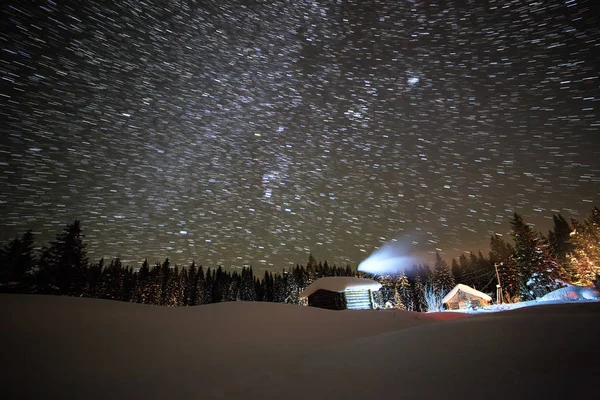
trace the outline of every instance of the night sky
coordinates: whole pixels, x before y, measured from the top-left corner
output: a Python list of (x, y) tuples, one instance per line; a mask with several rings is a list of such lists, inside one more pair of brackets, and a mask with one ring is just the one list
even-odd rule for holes
[(427, 259), (439, 248), (447, 259), (466, 250), (485, 250), (492, 232), (509, 233), (509, 219), (515, 211), (546, 232), (553, 212), (583, 219), (600, 200), (600, 9), (595, 1), (318, 1), (174, 1), (23, 1), (7, 0), (0, 8), (0, 241), (5, 242), (31, 227), (42, 245), (75, 219), (81, 220), (90, 259), (119, 256), (133, 265), (147, 257), (151, 263), (168, 257), (180, 264), (195, 259), (200, 265), (278, 269), (306, 261), (311, 250), (317, 259), (355, 266), (381, 244), (395, 238), (408, 244), (407, 251)]

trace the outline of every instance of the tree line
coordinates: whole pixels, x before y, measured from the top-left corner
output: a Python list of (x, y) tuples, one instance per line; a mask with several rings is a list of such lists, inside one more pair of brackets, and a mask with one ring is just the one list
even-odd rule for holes
[(502, 286), (504, 302), (535, 299), (566, 284), (587, 285), (597, 284), (600, 271), (600, 210), (594, 208), (589, 216), (581, 221), (574, 219), (569, 222), (559, 214), (553, 216), (554, 228), (545, 236), (525, 222), (522, 216), (515, 213), (510, 221), (512, 244), (499, 235), (490, 237), (490, 250), (487, 257), (481, 252), (464, 253), (449, 264), (437, 252), (433, 267), (426, 265), (405, 266), (398, 274), (386, 276), (369, 275), (359, 272), (347, 265), (343, 267), (317, 261), (311, 254), (306, 263), (274, 273), (267, 270), (259, 280), (251, 266), (229, 272), (220, 266), (212, 268), (192, 263), (188, 266), (172, 265), (168, 258), (151, 266), (146, 259), (139, 269), (124, 265), (118, 257), (107, 262), (103, 258), (96, 262), (88, 260), (80, 221), (68, 225), (52, 242), (36, 252), (33, 232), (29, 231), (9, 242), (0, 249), (0, 291), (51, 294), (98, 298), (166, 306), (190, 306), (228, 301), (262, 301), (301, 304), (300, 294), (313, 280), (328, 276), (360, 276), (375, 279), (382, 283), (382, 289), (376, 295), (376, 302), (381, 307), (391, 307), (417, 311), (426, 311), (432, 307), (428, 302), (428, 293), (441, 297), (460, 282), (495, 297), (498, 277)]

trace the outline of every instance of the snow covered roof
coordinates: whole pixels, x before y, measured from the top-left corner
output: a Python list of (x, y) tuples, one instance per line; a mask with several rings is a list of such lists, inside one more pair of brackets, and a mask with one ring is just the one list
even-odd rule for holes
[(320, 289), (337, 292), (343, 292), (347, 290), (379, 290), (382, 286), (379, 282), (369, 279), (353, 277), (326, 277), (318, 279), (309, 285), (300, 295), (301, 298), (305, 298), (309, 296)]
[(473, 288), (463, 284), (458, 284), (443, 298), (442, 303), (446, 303), (452, 299), (456, 293), (460, 290), (466, 293), (479, 297), (488, 301), (492, 301), (492, 298), (486, 294), (476, 290)]

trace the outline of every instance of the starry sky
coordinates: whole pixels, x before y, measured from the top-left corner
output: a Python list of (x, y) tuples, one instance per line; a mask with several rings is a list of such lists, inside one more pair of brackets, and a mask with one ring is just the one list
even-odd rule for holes
[(509, 233), (509, 219), (515, 211), (546, 232), (553, 212), (583, 219), (600, 200), (600, 11), (595, 1), (452, 1), (380, 0), (200, 1), (2, 1), (0, 16), (0, 241), (5, 242), (31, 227), (42, 245), (75, 219), (81, 220), (90, 259), (118, 256), (131, 263), (170, 259), (179, 264), (194, 260), (201, 264), (276, 270), (307, 261), (309, 252), (331, 263), (356, 265), (378, 247), (393, 239), (407, 244), (407, 252), (427, 259), (438, 248), (448, 260), (466, 250), (486, 249), (491, 233)]

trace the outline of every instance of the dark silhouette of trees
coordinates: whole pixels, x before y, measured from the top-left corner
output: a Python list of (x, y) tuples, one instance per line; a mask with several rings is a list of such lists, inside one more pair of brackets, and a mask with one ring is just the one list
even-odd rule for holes
[(318, 261), (309, 253), (307, 266), (299, 265), (274, 273), (266, 270), (259, 280), (251, 266), (244, 266), (239, 270), (229, 271), (220, 266), (204, 269), (193, 262), (188, 266), (172, 265), (168, 258), (151, 266), (146, 258), (139, 269), (124, 264), (119, 257), (108, 261), (88, 262), (80, 222), (76, 221), (69, 225), (36, 256), (33, 232), (29, 231), (0, 247), (0, 291), (56, 294), (109, 299), (164, 306), (191, 306), (228, 301), (261, 301), (300, 304), (306, 303), (300, 296), (303, 290), (316, 279), (331, 276), (362, 276), (379, 280), (384, 286), (377, 303), (381, 306), (389, 305), (416, 311), (427, 311), (423, 287), (433, 287), (447, 292), (457, 283), (463, 283), (494, 296), (497, 281), (494, 266), (497, 266), (504, 293), (512, 300), (519, 296), (521, 300), (536, 298), (559, 287), (563, 282), (590, 285), (597, 281), (600, 271), (600, 211), (594, 207), (590, 216), (582, 221), (573, 219), (570, 225), (561, 215), (553, 215), (554, 225), (547, 239), (524, 222), (520, 214), (514, 214), (511, 224), (514, 246), (496, 234), (491, 237), (489, 259), (480, 252), (464, 254), (453, 260), (451, 268), (438, 252), (433, 269), (426, 265), (414, 265), (393, 276), (373, 276), (355, 271), (348, 265), (342, 267)]
[(15, 238), (0, 250), (0, 282), (20, 282), (26, 279), (27, 275), (35, 266), (34, 243), (33, 231), (29, 230), (19, 238)]

